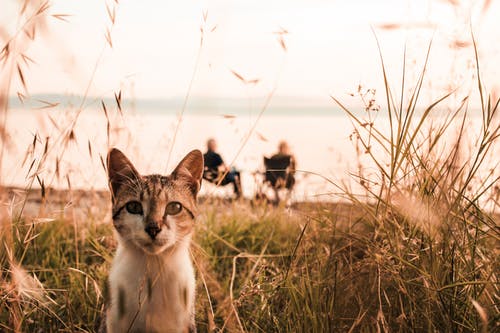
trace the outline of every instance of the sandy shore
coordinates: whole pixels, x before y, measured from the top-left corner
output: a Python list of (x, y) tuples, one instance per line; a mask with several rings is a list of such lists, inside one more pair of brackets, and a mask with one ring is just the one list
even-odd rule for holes
[[(44, 192), (39, 188), (28, 190), (16, 187), (0, 187), (0, 198), (2, 205), (1, 216), (6, 217), (11, 221), (20, 219), (29, 224), (45, 223), (57, 220), (70, 220), (80, 224), (93, 223), (111, 223), (111, 207), (110, 192), (101, 190), (59, 190), (48, 188)], [(295, 202), (289, 207), (281, 206), (277, 209), (283, 209), (283, 214), (303, 216), (308, 218), (327, 213), (335, 215), (340, 223), (352, 221), (353, 216), (360, 216), (361, 212), (357, 211), (351, 203), (319, 202)], [(230, 198), (224, 198), (209, 196), (202, 196), (198, 198), (199, 218), (204, 219), (204, 213), (216, 210), (221, 214), (235, 210), (245, 214), (252, 215), (258, 210), (273, 209), (272, 205), (264, 202), (245, 199), (235, 201)]]

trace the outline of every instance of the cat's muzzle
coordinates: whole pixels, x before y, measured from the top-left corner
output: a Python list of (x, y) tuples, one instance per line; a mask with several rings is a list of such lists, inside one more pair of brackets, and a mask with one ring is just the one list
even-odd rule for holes
[(158, 224), (148, 224), (145, 229), (145, 232), (150, 236), (152, 240), (156, 240), (155, 239), (158, 233), (160, 233), (161, 229)]

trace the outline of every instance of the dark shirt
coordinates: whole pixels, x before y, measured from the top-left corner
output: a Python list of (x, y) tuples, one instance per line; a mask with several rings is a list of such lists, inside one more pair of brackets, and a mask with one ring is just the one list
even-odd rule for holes
[(211, 170), (215, 170), (221, 165), (224, 163), (222, 157), (217, 153), (213, 151), (207, 151), (204, 155), (204, 163), (206, 168)]
[(288, 173), (293, 174), (294, 174), (296, 167), (295, 159), (293, 155), (277, 153), (272, 156), (271, 159), (275, 159), (279, 160), (280, 159), (289, 158), (289, 164), (285, 167), (288, 168)]

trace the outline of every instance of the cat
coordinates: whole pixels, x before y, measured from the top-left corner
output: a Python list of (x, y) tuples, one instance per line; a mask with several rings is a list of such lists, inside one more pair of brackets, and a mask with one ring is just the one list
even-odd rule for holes
[(109, 184), (112, 197), (112, 217), (118, 246), (109, 275), (109, 295), (110, 299), (102, 326), (107, 333), (144, 332), (183, 332), (196, 332), (194, 317), (195, 277), (189, 250), (195, 219), (197, 214), (196, 197), (200, 187), (204, 167), (202, 153), (198, 150), (194, 150), (187, 154), (169, 176), (153, 175), (141, 176), (125, 155), (116, 148), (109, 150), (107, 161)]

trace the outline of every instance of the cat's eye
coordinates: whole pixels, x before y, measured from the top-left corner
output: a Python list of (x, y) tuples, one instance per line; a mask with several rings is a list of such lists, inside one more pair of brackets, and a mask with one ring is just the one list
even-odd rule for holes
[(131, 213), (129, 214), (133, 214), (142, 215), (143, 213), (143, 208), (141, 203), (137, 201), (131, 201), (127, 203), (125, 207), (126, 207), (127, 212)]
[(182, 204), (178, 202), (174, 201), (173, 202), (169, 202), (166, 207), (166, 214), (171, 215), (176, 215), (180, 213), (182, 209)]

